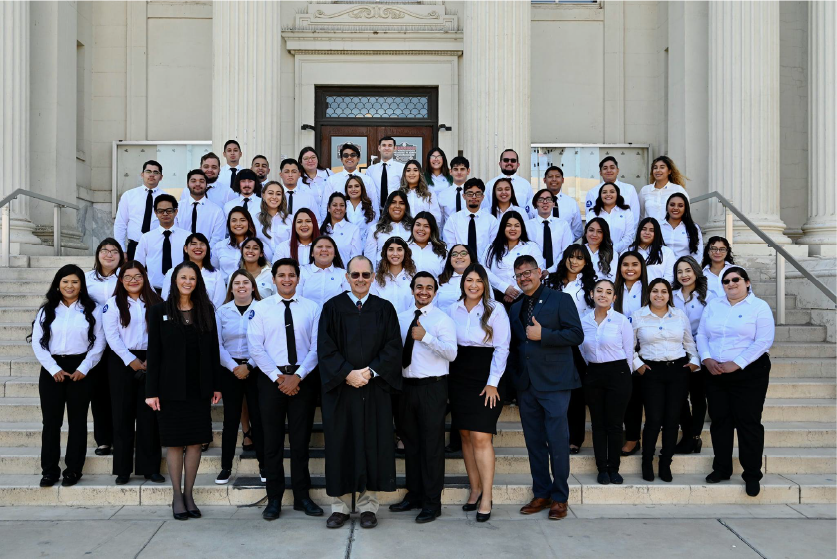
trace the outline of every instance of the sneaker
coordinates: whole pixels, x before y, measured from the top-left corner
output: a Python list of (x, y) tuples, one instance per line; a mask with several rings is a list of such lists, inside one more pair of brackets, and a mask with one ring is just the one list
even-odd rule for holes
[(220, 485), (228, 483), (231, 476), (231, 470), (227, 469), (222, 469), (216, 478), (215, 483)]

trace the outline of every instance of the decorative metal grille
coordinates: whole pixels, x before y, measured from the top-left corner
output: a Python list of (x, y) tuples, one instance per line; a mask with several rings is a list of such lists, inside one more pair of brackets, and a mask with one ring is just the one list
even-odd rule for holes
[(336, 96), (327, 95), (325, 117), (344, 118), (411, 118), (418, 119), (429, 118), (429, 96)]

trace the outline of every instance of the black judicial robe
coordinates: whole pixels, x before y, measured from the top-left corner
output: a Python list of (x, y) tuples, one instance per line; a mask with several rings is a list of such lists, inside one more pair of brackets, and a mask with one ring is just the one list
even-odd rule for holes
[[(322, 309), (318, 333), (318, 353), (322, 390), (322, 412), (325, 440), (325, 469), (327, 495), (335, 497), (354, 492), (373, 491), (396, 491), (393, 416), (390, 393), (401, 388), (402, 378), (401, 365), (402, 343), (396, 311), (389, 301), (370, 294), (361, 312), (346, 292), (326, 301)], [(368, 366), (378, 374), (361, 388), (350, 387), (345, 381), (350, 371)]]

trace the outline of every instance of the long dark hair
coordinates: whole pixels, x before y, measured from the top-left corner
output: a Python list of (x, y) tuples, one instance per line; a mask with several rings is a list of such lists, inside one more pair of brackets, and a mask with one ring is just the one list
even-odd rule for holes
[(114, 296), (119, 315), (120, 323), (124, 329), (129, 326), (131, 319), (130, 315), (128, 298), (130, 297), (123, 283), (124, 274), (128, 270), (135, 269), (139, 271), (143, 279), (143, 286), (138, 298), (146, 305), (145, 314), (146, 328), (147, 330), (148, 314), (150, 307), (163, 301), (150, 284), (145, 267), (139, 261), (133, 260), (128, 260), (120, 270)]
[(364, 181), (360, 177), (350, 174), (347, 178), (346, 182), (344, 185), (344, 193), (346, 194), (347, 208), (350, 202), (350, 198), (348, 194), (348, 185), (353, 180), (357, 181), (361, 189), (360, 201), (361, 199), (361, 206), (366, 224), (371, 223), (375, 217), (375, 212), (374, 207), (367, 193)]
[(190, 261), (184, 261), (176, 266), (172, 275), (169, 295), (165, 303), (166, 312), (169, 318), (177, 324), (185, 325), (178, 305), (180, 293), (176, 283), (179, 272), (184, 268), (190, 268), (196, 275), (196, 285), (190, 296), (192, 306), (193, 324), (203, 333), (211, 332), (215, 325), (215, 316), (214, 307), (206, 291), (205, 284), (198, 266)]
[(625, 201), (618, 186), (614, 183), (610, 182), (606, 182), (599, 188), (599, 192), (592, 210), (595, 215), (598, 216), (604, 208), (604, 204), (601, 195), (601, 191), (605, 186), (610, 185), (614, 187), (617, 193), (617, 197), (615, 206), (621, 209), (626, 210), (630, 208), (630, 207)]
[(636, 281), (641, 284), (641, 306), (648, 306), (649, 296), (647, 273), (647, 267), (644, 259), (641, 254), (636, 251), (626, 251), (620, 255), (617, 266), (616, 279), (614, 285), (617, 296), (617, 298), (613, 305), (614, 310), (620, 313), (623, 313), (623, 303), (624, 299), (623, 295), (626, 283), (621, 274), (621, 267), (625, 258), (630, 257), (634, 257), (639, 261), (641, 268), (640, 278)]
[(403, 270), (411, 276), (415, 275), (416, 271), (415, 263), (412, 258), (412, 252), (406, 242), (400, 237), (394, 236), (389, 238), (385, 241), (381, 251), (380, 259), (378, 263), (375, 275), (376, 280), (381, 287), (386, 286), (386, 276), (390, 274), (389, 269), (390, 264), (387, 258), (387, 254), (388, 248), (392, 245), (400, 245), (404, 250), (404, 257), (402, 263)]
[(470, 246), (463, 244), (454, 244), (448, 251), (446, 261), (443, 270), (438, 279), (439, 285), (446, 284), (451, 278), (455, 272), (451, 262), (452, 259), (451, 254), (456, 247), (461, 247), (468, 251), (471, 264), (478, 263), (478, 257)]
[(687, 263), (692, 268), (695, 278), (695, 286), (692, 293), (697, 295), (699, 301), (704, 307), (706, 304), (706, 299), (708, 288), (708, 280), (699, 266), (696, 260), (691, 256), (683, 256), (676, 261), (674, 267), (674, 278), (672, 288), (676, 290), (684, 288), (677, 278), (677, 269), (680, 263)]
[(636, 232), (634, 243), (630, 246), (630, 250), (634, 251), (638, 251), (640, 244), (640, 233), (645, 225), (651, 223), (654, 227), (654, 236), (648, 250), (649, 254), (646, 260), (646, 265), (655, 265), (663, 263), (663, 255), (662, 248), (665, 244), (662, 234), (659, 222), (653, 217), (646, 217), (639, 222)]
[(205, 244), (206, 248), (206, 253), (202, 261), (202, 267), (210, 272), (214, 272), (215, 269), (211, 263), (211, 247), (209, 242), (205, 235), (199, 232), (197, 232), (189, 235), (184, 242), (183, 255), (183, 261), (192, 261), (186, 249), (192, 241), (197, 240)]
[(115, 246), (119, 251), (119, 260), (114, 272), (121, 269), (125, 260), (123, 249), (117, 240), (111, 237), (107, 237), (100, 242), (97, 247), (95, 253), (94, 267), (93, 268), (97, 280), (102, 280), (106, 277), (103, 270), (102, 264), (99, 258), (99, 253), (102, 248), (108, 245)]
[(243, 206), (237, 206), (232, 208), (227, 216), (226, 226), (229, 245), (231, 246), (235, 246), (235, 238), (230, 228), (231, 218), (234, 213), (239, 213), (245, 216), (248, 222), (248, 233), (243, 237), (254, 237), (257, 235), (255, 224), (251, 215)]
[(335, 255), (332, 262), (332, 266), (343, 269), (345, 268), (343, 261), (336, 243), (329, 235), (322, 234), (312, 241), (311, 250), (309, 253), (309, 264), (315, 263), (314, 250), (318, 242), (325, 240), (332, 244)]
[(584, 230), (581, 242), (586, 245), (588, 242), (586, 238), (587, 229), (594, 223), (598, 224), (602, 230), (602, 241), (599, 246), (599, 263), (601, 271), (604, 275), (611, 275), (610, 265), (614, 254), (613, 242), (611, 238), (609, 225), (605, 219), (600, 217), (596, 217), (587, 221)]
[(446, 246), (445, 242), (441, 240), (438, 226), (435, 218), (430, 212), (424, 211), (420, 211), (413, 219), (410, 236), (407, 243), (414, 241), (412, 229), (418, 219), (424, 219), (428, 222), (430, 230), (429, 240), (428, 241), (432, 248), (432, 252), (441, 258), (445, 258), (447, 254)]
[(502, 182), (508, 183), (511, 189), (510, 205), (515, 206), (519, 206), (514, 189), (513, 183), (511, 179), (506, 177), (501, 177), (496, 180), (492, 187), (490, 214), (496, 217), (499, 210), (499, 203), (496, 196), (496, 186)]
[(687, 197), (683, 193), (676, 192), (667, 198), (665, 219), (667, 222), (670, 218), (668, 211), (668, 204), (675, 197), (680, 198), (684, 203), (684, 211), (681, 220), (685, 227), (689, 241), (689, 253), (694, 254), (699, 250), (698, 243), (699, 237), (698, 232), (698, 228), (692, 217), (690, 209), (690, 203)]
[(448, 184), (452, 184), (452, 178), (449, 167), (448, 160), (444, 151), (438, 147), (433, 147), (427, 152), (424, 176), (427, 184), (429, 185), (433, 183), (433, 177), (430, 162), (431, 155), (435, 152), (439, 152), (442, 158), (443, 164), (442, 162), (441, 172), (442, 176), (447, 180)]
[(486, 267), (490, 268), (493, 262), (500, 262), (507, 251), (507, 247), (508, 241), (505, 233), (505, 229), (509, 220), (513, 218), (518, 220), (521, 225), (521, 233), (518, 243), (525, 243), (529, 242), (524, 220), (519, 212), (513, 210), (505, 213), (500, 222), (496, 236), (490, 245), (486, 254), (485, 263)]
[(674, 307), (672, 286), (666, 279), (657, 277), (650, 282), (648, 286), (649, 298), (649, 303), (643, 303), (643, 305), (650, 305), (650, 293), (653, 287), (659, 284), (663, 284), (668, 292), (669, 298), (667, 303), (667, 307)]
[(310, 179), (302, 166), (302, 160), (304, 155), (308, 153), (314, 153), (317, 157), (317, 169), (319, 170), (326, 171), (330, 175), (327, 169), (322, 165), (320, 156), (314, 148), (310, 146), (306, 146), (301, 149), (298, 156), (297, 160), (300, 165), (300, 170), (303, 183), (310, 186)]
[(392, 223), (393, 223), (389, 213), (389, 209), (396, 197), (401, 198), (405, 205), (405, 212), (400, 223), (407, 229), (411, 229), (412, 223), (412, 217), (410, 213), (410, 205), (406, 193), (400, 190), (396, 190), (389, 193), (378, 221), (373, 235), (376, 241), (379, 233), (387, 233), (391, 232), (393, 228)]
[(467, 277), (471, 272), (476, 272), (479, 276), (483, 283), (484, 291), (481, 299), (484, 306), (484, 312), (480, 320), (480, 327), (484, 330), (485, 334), (483, 342), (487, 342), (493, 338), (493, 330), (489, 323), (490, 318), (495, 308), (495, 305), (490, 294), (492, 290), (485, 267), (477, 262), (472, 262), (464, 271), (460, 283), (460, 295), (459, 300), (463, 300), (466, 298), (464, 285)]
[(411, 165), (415, 165), (417, 167), (419, 174), (419, 180), (415, 190), (416, 194), (423, 200), (428, 201), (432, 200), (432, 193), (430, 189), (424, 173), (422, 173), (421, 163), (414, 159), (411, 159), (405, 164), (400, 183), (400, 190), (406, 193), (409, 193), (410, 189), (406, 179), (406, 168)]
[[(63, 278), (73, 275), (78, 276), (80, 283), (80, 289), (78, 303), (82, 306), (84, 314), (88, 324), (88, 350), (91, 349), (96, 339), (94, 310), (96, 309), (96, 303), (89, 295), (87, 288), (85, 275), (81, 268), (73, 264), (69, 264), (61, 267), (55, 275), (45, 296), (46, 300), (38, 310), (43, 312), (40, 323), (43, 333), (39, 343), (42, 348), (48, 351), (51, 337), (51, 325), (55, 319), (57, 306), (62, 303), (63, 299), (60, 290), (60, 283)], [(26, 340), (32, 341), (32, 330)], [(31, 325), (34, 326), (34, 319)]]
[(585, 246), (580, 244), (571, 244), (565, 249), (555, 272), (549, 275), (546, 282), (551, 288), (562, 291), (568, 278), (568, 270), (567, 261), (570, 257), (583, 258), (585, 263), (580, 274), (585, 303), (591, 308), (595, 307), (594, 302), (590, 294), (595, 286), (597, 276), (595, 272), (589, 252)]
[(259, 246), (261, 253), (257, 261), (258, 267), (263, 268), (269, 264), (265, 255), (264, 244), (262, 240), (257, 237), (248, 237), (242, 242), (240, 250), (241, 255), (240, 264), (241, 268), (245, 268), (244, 253), (244, 247), (251, 241), (255, 242)]
[(291, 257), (299, 263), (298, 253), (298, 249), (300, 242), (296, 229), (296, 218), (302, 213), (308, 214), (312, 221), (312, 241), (320, 236), (320, 229), (319, 229), (316, 215), (309, 208), (300, 208), (294, 215), (291, 228), (291, 234), (289, 243), (290, 253)]
[[(341, 198), (348, 207), (347, 198), (345, 194), (338, 191), (335, 191), (329, 196), (327, 206), (327, 211), (326, 216), (323, 220), (319, 230), (323, 233), (328, 233), (332, 231), (332, 217), (330, 211), (330, 206), (332, 202), (335, 198)], [(347, 221), (349, 219), (343, 218)]]
[(711, 245), (717, 242), (721, 242), (727, 247), (727, 254), (725, 258), (725, 261), (730, 264), (734, 264), (734, 257), (731, 246), (728, 240), (721, 236), (711, 236), (704, 246), (701, 268), (711, 265), (710, 253), (709, 252)]

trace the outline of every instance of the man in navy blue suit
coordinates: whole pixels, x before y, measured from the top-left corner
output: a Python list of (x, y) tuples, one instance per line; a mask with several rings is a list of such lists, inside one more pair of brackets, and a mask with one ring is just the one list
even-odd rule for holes
[[(572, 389), (580, 387), (581, 382), (573, 360), (572, 347), (580, 345), (583, 340), (583, 332), (576, 306), (569, 295), (546, 288), (541, 281), (541, 270), (533, 257), (524, 254), (514, 261), (515, 278), (525, 297), (512, 305), (509, 315), (513, 338), (510, 361), (512, 377), (518, 393), (518, 404), (532, 473), (534, 499), (520, 510), (522, 514), (533, 514), (549, 507), (549, 519), (561, 519), (567, 516), (568, 480), (570, 469), (567, 412)], [(550, 462), (553, 476), (550, 476)]]

